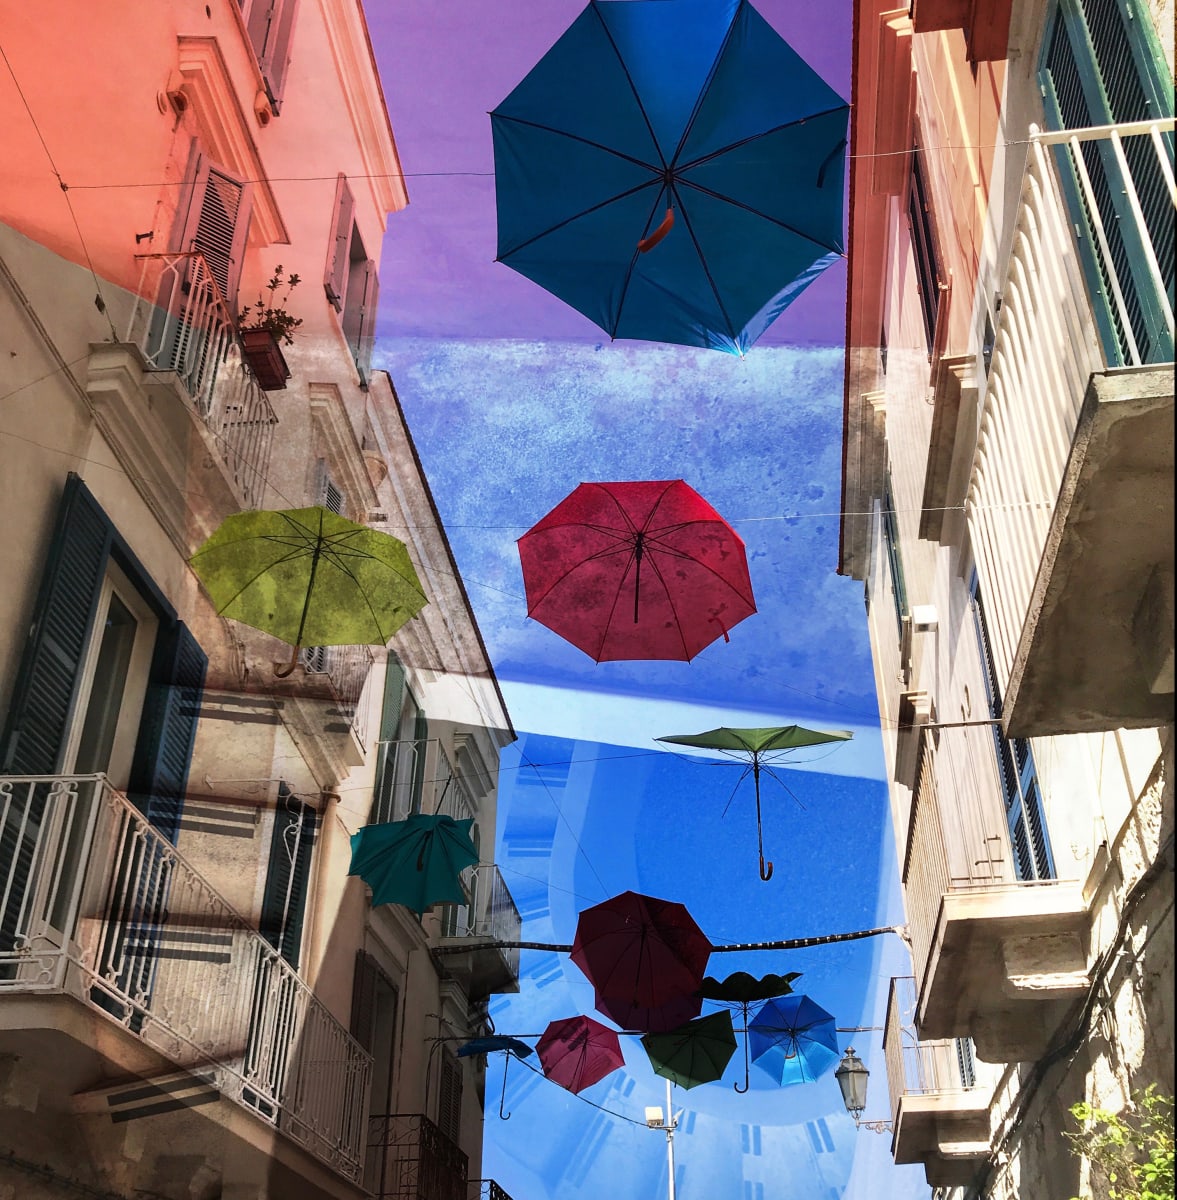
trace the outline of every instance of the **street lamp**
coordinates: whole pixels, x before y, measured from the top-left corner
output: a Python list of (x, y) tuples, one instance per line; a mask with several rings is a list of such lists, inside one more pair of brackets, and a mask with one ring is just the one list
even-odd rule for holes
[(672, 1114), (671, 1097), (671, 1081), (666, 1079), (666, 1116), (664, 1117), (663, 1108), (656, 1106), (645, 1106), (645, 1123), (648, 1128), (661, 1130), (666, 1132), (668, 1161), (668, 1200), (675, 1200), (675, 1172), (673, 1146), (673, 1138), (678, 1122), (678, 1115)]
[(857, 1057), (853, 1047), (849, 1047), (835, 1072), (835, 1077), (839, 1085), (846, 1110), (853, 1116), (857, 1128), (864, 1128), (878, 1133), (893, 1132), (893, 1122), (884, 1120), (866, 1121), (861, 1120), (861, 1114), (865, 1109), (869, 1072), (862, 1060)]

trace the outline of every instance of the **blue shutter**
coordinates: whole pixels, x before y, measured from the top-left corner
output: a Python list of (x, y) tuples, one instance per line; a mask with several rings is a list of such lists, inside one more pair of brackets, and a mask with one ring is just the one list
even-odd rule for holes
[(283, 783), (280, 789), (258, 931), (291, 966), (298, 969), (302, 933), (317, 815), (313, 809), (294, 798)]

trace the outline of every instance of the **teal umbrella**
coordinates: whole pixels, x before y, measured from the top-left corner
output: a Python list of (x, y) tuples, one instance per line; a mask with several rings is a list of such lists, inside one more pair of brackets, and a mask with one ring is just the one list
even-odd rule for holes
[(668, 1032), (646, 1034), (640, 1039), (655, 1072), (686, 1089), (719, 1079), (735, 1052), (736, 1042), (730, 1012), (720, 1011), (691, 1021)]
[(490, 1035), (468, 1041), (458, 1048), (457, 1057), (466, 1057), (480, 1054), (485, 1055), (499, 1051), (505, 1051), (503, 1076), (499, 1110), (500, 1117), (504, 1120), (509, 1120), (512, 1114), (505, 1112), (505, 1095), (507, 1076), (510, 1058), (514, 1055), (522, 1059), (534, 1053), (532, 1047), (519, 1039), (503, 1035)]
[(357, 524), (320, 506), (296, 510), (240, 512), (227, 518), (193, 555), (189, 561), (211, 598), (219, 615), (236, 619), (290, 643), (294, 649), (290, 669), (278, 673), (288, 675), (297, 661), (299, 647), (310, 645), (385, 645), (397, 630), (428, 603), (404, 543), (387, 534)]
[(754, 778), (761, 879), (767, 881), (772, 877), (773, 863), (764, 859), (761, 808), (760, 779), (762, 771), (768, 770), (772, 775), (771, 766), (785, 758), (789, 752), (826, 743), (850, 740), (854, 734), (847, 731), (817, 731), (794, 725), (777, 727), (757, 728), (738, 728), (722, 727), (701, 733), (688, 735), (669, 735), (654, 739), (662, 742), (700, 748), (714, 749), (739, 760), (745, 765), (740, 781), (750, 773)]
[(372, 905), (401, 904), (420, 914), (436, 902), (464, 903), (467, 899), (459, 877), (462, 870), (478, 862), (479, 856), (470, 836), (473, 819), (456, 820), (448, 815), (414, 814), (402, 821), (365, 826), (351, 837), (352, 856), (349, 875), (358, 875), (372, 888)]

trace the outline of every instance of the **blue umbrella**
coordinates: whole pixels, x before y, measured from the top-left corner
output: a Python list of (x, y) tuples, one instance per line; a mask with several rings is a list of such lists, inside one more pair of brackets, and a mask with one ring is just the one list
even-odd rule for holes
[(446, 901), (461, 904), (467, 899), (459, 877), (462, 870), (478, 862), (479, 856), (470, 836), (473, 819), (457, 820), (447, 815), (412, 814), (407, 820), (366, 826), (351, 837), (352, 856), (349, 875), (359, 875), (372, 888), (372, 905), (399, 903), (420, 914), (434, 903)]
[(843, 252), (843, 182), (848, 106), (744, 0), (594, 0), (491, 116), (494, 136), (499, 260), (557, 295), (615, 338), (635, 338), (743, 353), (799, 293)]
[(753, 1060), (784, 1086), (814, 1081), (827, 1072), (839, 1059), (835, 1018), (803, 994), (792, 994), (766, 1002), (759, 1010), (747, 1030)]
[(479, 1054), (486, 1054), (498, 1051), (505, 1051), (503, 1078), (499, 1112), (500, 1117), (504, 1120), (510, 1119), (511, 1114), (504, 1112), (507, 1071), (512, 1053), (523, 1059), (533, 1053), (532, 1048), (519, 1039), (503, 1035), (492, 1035), (468, 1041), (458, 1048), (457, 1055), (463, 1057)]

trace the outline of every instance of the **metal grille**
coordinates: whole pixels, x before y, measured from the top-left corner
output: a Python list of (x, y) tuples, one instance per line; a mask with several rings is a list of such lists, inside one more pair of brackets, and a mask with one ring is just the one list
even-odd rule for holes
[(468, 1200), (468, 1157), (423, 1114), (380, 1114), (371, 1116), (365, 1182), (375, 1200)]

